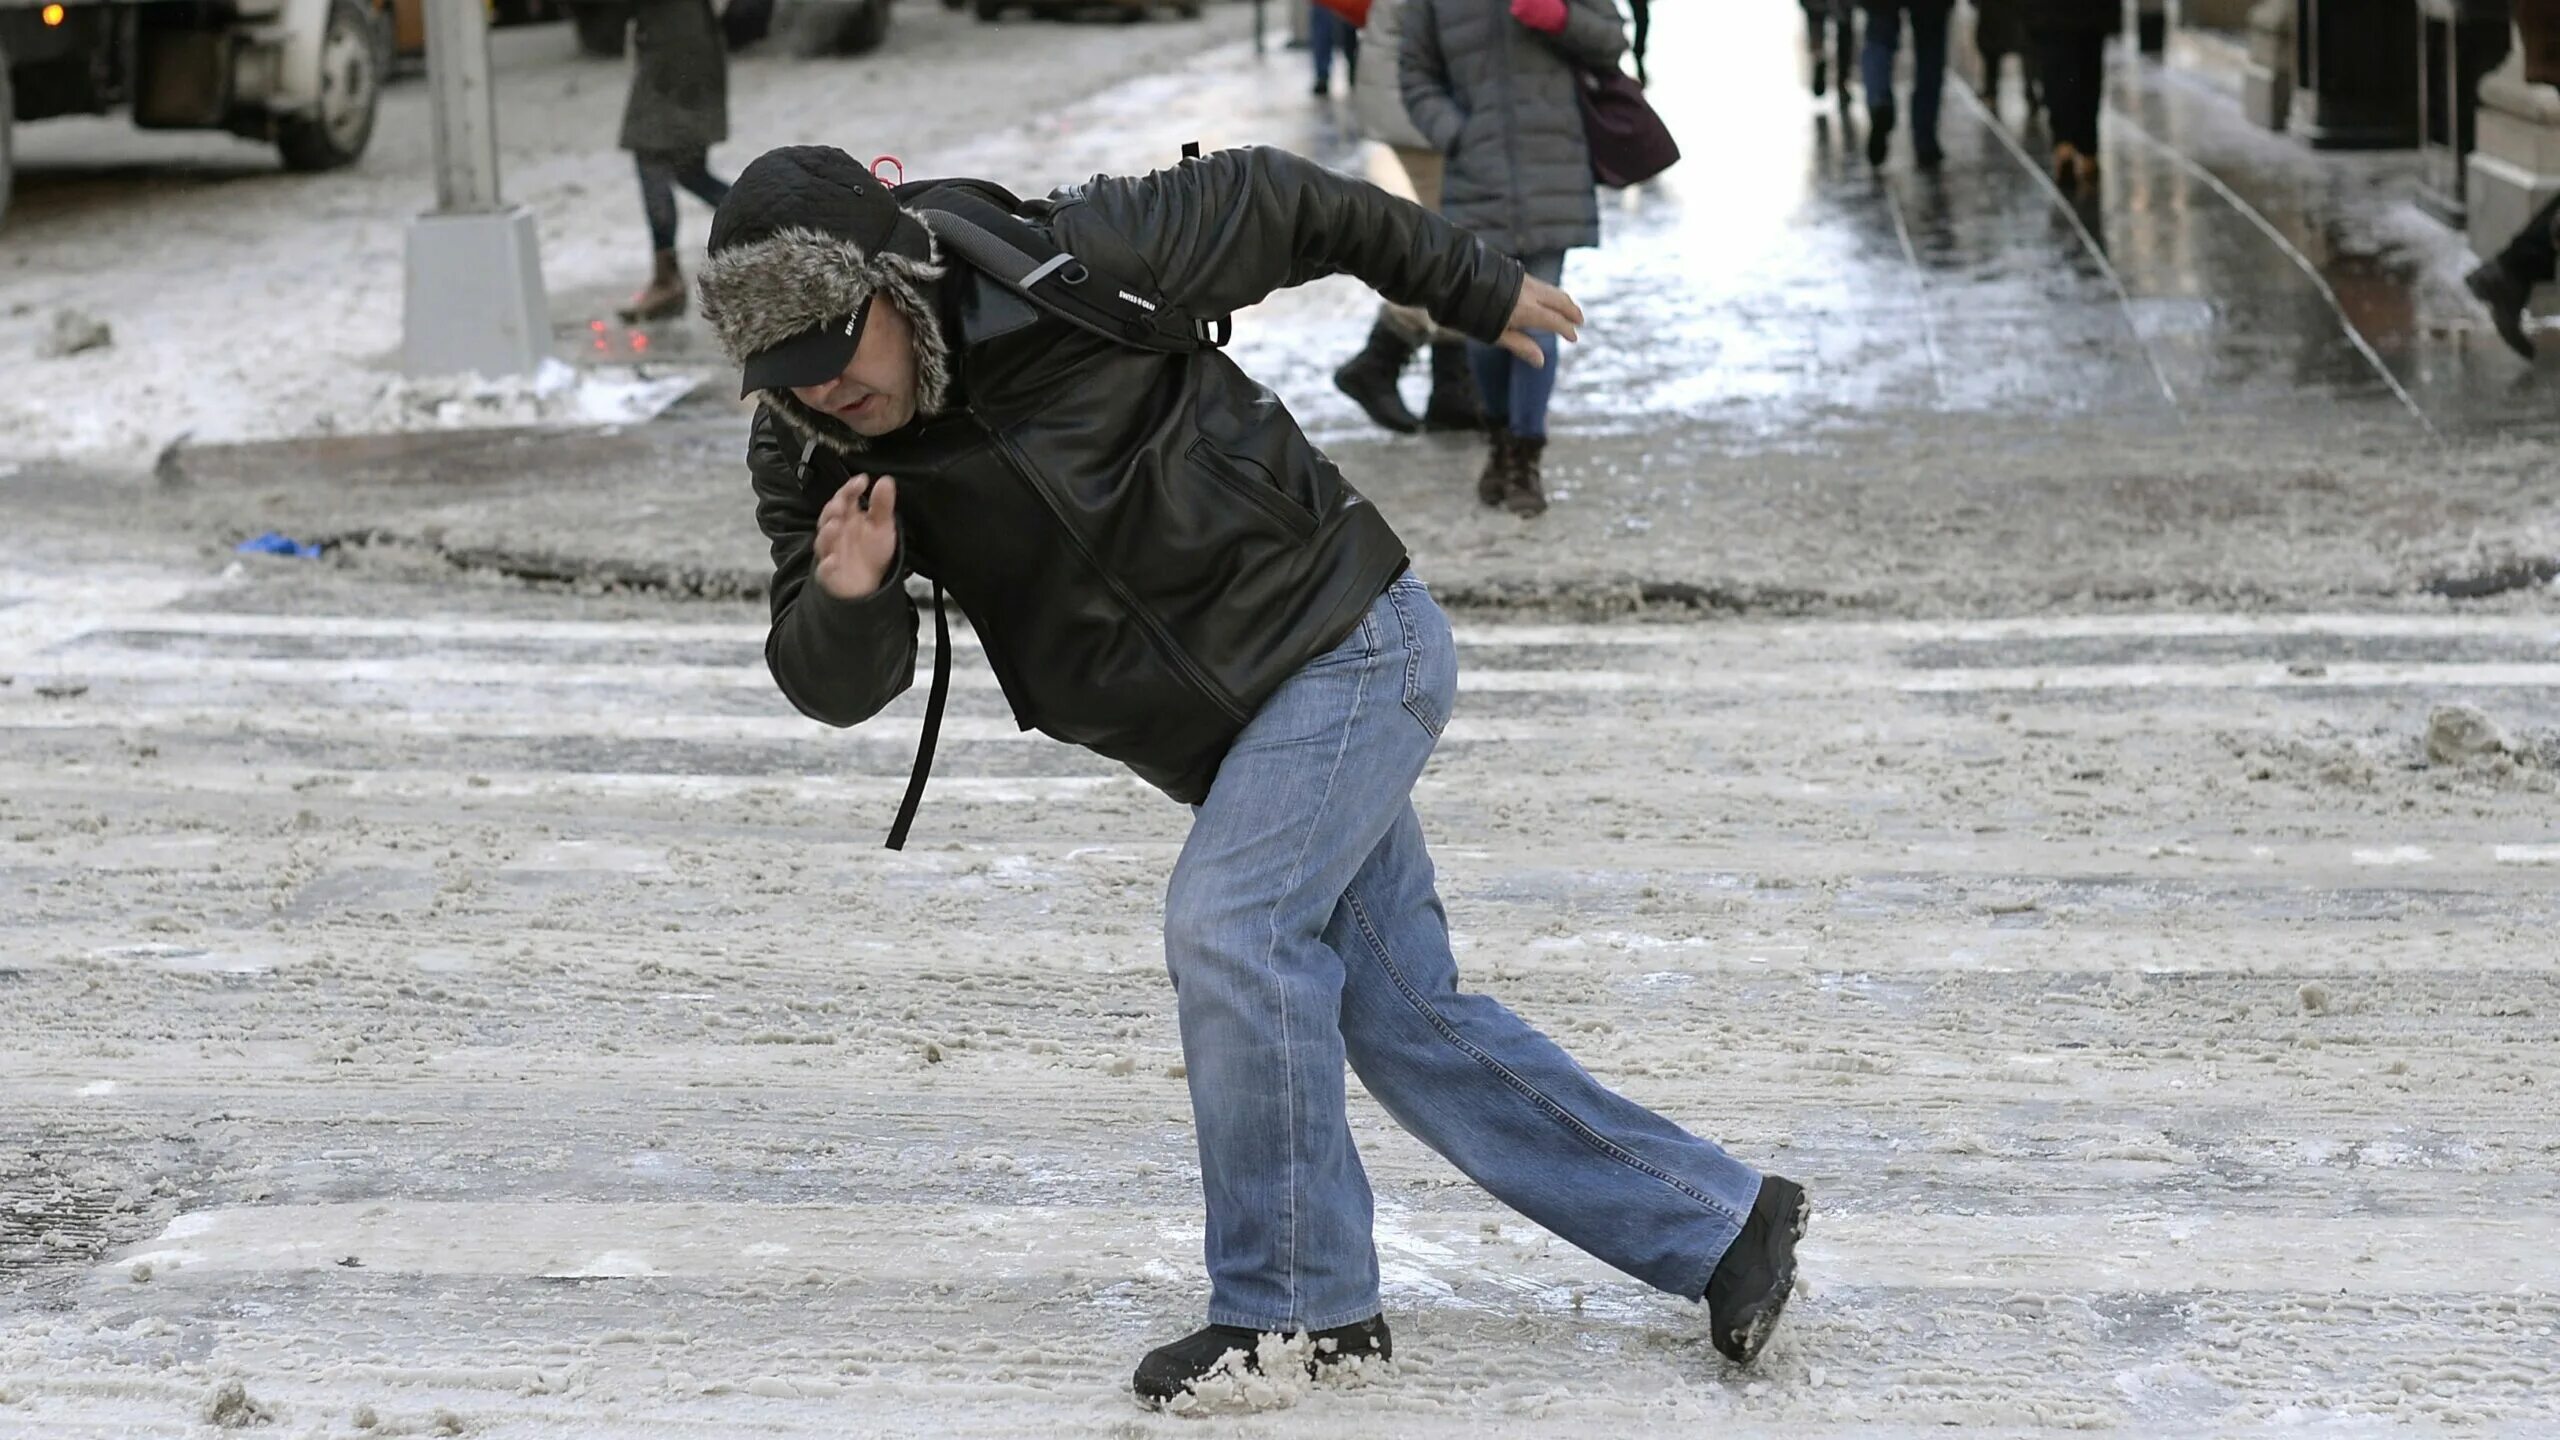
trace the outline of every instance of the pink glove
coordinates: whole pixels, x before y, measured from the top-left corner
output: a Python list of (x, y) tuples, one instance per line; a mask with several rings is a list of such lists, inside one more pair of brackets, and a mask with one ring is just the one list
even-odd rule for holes
[(1511, 0), (1510, 13), (1518, 21), (1528, 28), (1548, 34), (1558, 34), (1565, 28), (1567, 16), (1566, 0)]

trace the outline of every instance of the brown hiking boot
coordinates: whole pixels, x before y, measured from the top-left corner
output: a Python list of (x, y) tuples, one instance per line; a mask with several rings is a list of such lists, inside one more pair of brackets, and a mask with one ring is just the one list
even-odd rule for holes
[(681, 315), (687, 307), (688, 295), (675, 250), (661, 250), (654, 253), (653, 273), (649, 283), (618, 311), (620, 318), (628, 324)]
[(1519, 441), (1506, 428), (1496, 427), (1489, 432), (1489, 448), (1487, 458), (1478, 480), (1476, 492), (1480, 502), (1489, 507), (1498, 507), (1503, 504), (1512, 487)]
[(1544, 513), (1549, 506), (1542, 487), (1541, 460), (1547, 441), (1543, 438), (1515, 438), (1512, 442), (1511, 484), (1501, 500), (1502, 507), (1521, 518), (1532, 518)]

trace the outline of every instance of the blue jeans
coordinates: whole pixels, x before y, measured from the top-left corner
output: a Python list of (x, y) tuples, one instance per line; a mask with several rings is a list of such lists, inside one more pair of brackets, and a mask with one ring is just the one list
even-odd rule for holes
[(1310, 37), (1315, 83), (1320, 86), (1329, 86), (1335, 53), (1338, 48), (1350, 66), (1358, 64), (1359, 32), (1338, 15), (1320, 5), (1310, 5)]
[(1206, 1197), (1209, 1321), (1267, 1332), (1331, 1329), (1380, 1312), (1371, 1193), (1346, 1121), (1345, 1062), (1392, 1117), (1497, 1198), (1588, 1253), (1660, 1289), (1697, 1300), (1758, 1194), (1760, 1175), (1713, 1145), (1603, 1086), (1528, 1023), (1489, 996), (1459, 990), (1446, 921), (1411, 792), (1450, 713), (1458, 675), (1449, 624), (1420, 582), (1407, 575), (1382, 594), (1350, 636), (1283, 685), (1244, 730), (1223, 765), (1175, 868), (1166, 905), (1167, 964), (1174, 981)]
[[(1925, 148), (1935, 145), (1947, 57), (1950, 6), (1924, 0), (1909, 8), (1914, 50), (1915, 81), (1911, 99), (1911, 131), (1915, 144)], [(1861, 55), (1862, 78), (1872, 121), (1891, 126), (1895, 58), (1899, 47), (1903, 7), (1878, 7), (1868, 11), (1868, 26)]]
[[(1557, 336), (1538, 334), (1534, 337), (1546, 359), (1544, 367), (1529, 366), (1498, 346), (1468, 341), (1468, 355), (1488, 423), (1522, 438), (1543, 439), (1547, 436), (1547, 412), (1556, 386), (1560, 352)], [(1560, 285), (1566, 252), (1556, 249), (1519, 258), (1530, 275), (1550, 285)]]

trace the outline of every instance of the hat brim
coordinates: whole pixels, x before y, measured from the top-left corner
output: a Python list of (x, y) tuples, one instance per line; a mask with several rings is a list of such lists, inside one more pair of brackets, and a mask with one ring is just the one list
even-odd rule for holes
[(742, 366), (742, 399), (764, 391), (823, 385), (840, 375), (856, 354), (867, 321), (868, 301), (849, 322), (833, 322), (804, 331), (747, 357)]

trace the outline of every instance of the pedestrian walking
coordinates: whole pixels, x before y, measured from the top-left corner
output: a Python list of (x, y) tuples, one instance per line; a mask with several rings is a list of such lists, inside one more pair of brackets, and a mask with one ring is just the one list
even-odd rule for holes
[(1818, 99), (1828, 94), (1833, 80), (1832, 57), (1839, 56), (1838, 82), (1843, 104), (1849, 99), (1852, 57), (1856, 54), (1856, 26), (1857, 0), (1798, 0), (1805, 21), (1811, 93)]
[[(1414, 0), (1405, 13), (1400, 70), (1406, 109), (1415, 125), (1448, 160), (1442, 207), (1448, 218), (1520, 263), (1544, 285), (1560, 285), (1567, 252), (1599, 242), (1598, 204), (1581, 105), (1582, 71), (1617, 68), (1628, 46), (1614, 0), (1511, 0), (1507, 9), (1493, 0)], [(1535, 357), (1482, 343), (1471, 343), (1470, 356), (1490, 434), (1488, 459), (1477, 483), (1479, 500), (1529, 518), (1547, 509), (1542, 470), (1559, 357), (1553, 335), (1539, 336)]]
[(2053, 171), (2055, 182), (2085, 196), (2095, 193), (2099, 175), (2100, 119), (2106, 79), (2105, 52), (2107, 41), (2121, 28), (2120, 0), (2024, 0), (2027, 23), (2054, 144)]
[(2002, 76), (2007, 58), (2016, 57), (2030, 117), (2042, 106), (2037, 75), (2026, 23), (2026, 0), (1973, 0), (1976, 14), (1974, 36), (1981, 67), (1980, 97), (1994, 113), (1998, 113)]
[[(2488, 309), (2501, 339), (2524, 359), (2533, 360), (2537, 352), (2526, 315), (2535, 287), (2555, 281), (2555, 254), (2560, 251), (2560, 195), (2546, 202), (2498, 254), (2469, 273), (2465, 286)], [(2560, 87), (2560, 0), (2543, 0), (2519, 6), (2515, 17), (2524, 77), (2528, 84)]]
[[(1276, 149), (1222, 151), (1146, 177), (1103, 177), (1028, 204), (978, 182), (920, 182), (890, 191), (841, 151), (809, 145), (772, 151), (749, 166), (715, 220), (702, 285), (705, 315), (757, 400), (747, 462), (774, 561), (767, 660), (778, 686), (804, 714), (839, 727), (871, 719), (914, 679), (919, 615), (904, 582), (921, 574), (964, 608), (1020, 722), (1123, 763), (1195, 813), (1165, 899), (1164, 922), (1205, 1190), (1208, 1326), (1147, 1354), (1132, 1380), (1140, 1398), (1162, 1404), (1229, 1363), (1258, 1367), (1274, 1336), (1300, 1336), (1308, 1368), (1392, 1356), (1372, 1236), (1372, 1197), (1346, 1119), (1345, 1061), (1392, 1116), (1502, 1201), (1609, 1264), (1709, 1308), (1714, 1344), (1737, 1362), (1754, 1358), (1784, 1308), (1806, 1210), (1802, 1191), (1608, 1090), (1523, 1019), (1488, 996), (1461, 990), (1413, 787), (1452, 712), (1458, 669), (1449, 627), (1389, 523), (1305, 437), (1285, 408), (1220, 350), (1182, 342), (1305, 277), (1342, 272), (1516, 357), (1581, 323), (1570, 297), (1426, 210)], [(950, 649), (941, 635), (925, 734), (937, 729)], [(991, 246), (989, 224), (1027, 238)]]
[(1911, 140), (1915, 163), (1924, 169), (1935, 169), (1944, 159), (1937, 132), (1947, 58), (1947, 40), (1953, 0), (1860, 0), (1866, 15), (1865, 37), (1860, 55), (1869, 126), (1865, 152), (1872, 166), (1883, 166), (1889, 154), (1890, 138), (1897, 125), (1895, 74), (1904, 17), (1908, 17), (1912, 38), (1914, 74), (1910, 108)]
[(1310, 44), (1313, 66), (1313, 95), (1320, 98), (1330, 97), (1335, 55), (1340, 52), (1352, 84), (1357, 84), (1360, 41), (1358, 30), (1345, 18), (1321, 3), (1312, 3), (1309, 8)]
[[(1334, 375), (1336, 385), (1382, 427), (1399, 434), (1433, 431), (1476, 432), (1484, 427), (1484, 414), (1476, 393), (1464, 337), (1437, 326), (1418, 308), (1383, 303), (1365, 346)], [(1441, 204), (1445, 162), (1407, 116), (1396, 65), (1374, 65), (1353, 80), (1354, 111), (1364, 135), (1388, 147), (1405, 174), (1420, 205), (1437, 211)], [(1393, 57), (1400, 53), (1399, 9), (1405, 0), (1373, 0), (1361, 36), (1372, 53)], [(1406, 364), (1427, 344), (1430, 354), (1431, 391), (1423, 416), (1413, 416), (1397, 386)]]
[(730, 188), (708, 169), (708, 149), (727, 138), (725, 46), (720, 21), (708, 0), (633, 0), (632, 78), (620, 134), (620, 147), (633, 153), (652, 250), (652, 273), (647, 283), (619, 312), (625, 321), (638, 322), (682, 314), (689, 300), (677, 249), (676, 187), (680, 186), (715, 208)]
[(2489, 311), (2501, 339), (2523, 359), (2533, 360), (2538, 352), (2528, 324), (2527, 312), (2535, 288), (2560, 278), (2560, 195), (2545, 203), (2499, 253), (2467, 274), (2466, 287)]

